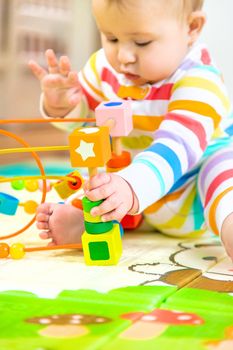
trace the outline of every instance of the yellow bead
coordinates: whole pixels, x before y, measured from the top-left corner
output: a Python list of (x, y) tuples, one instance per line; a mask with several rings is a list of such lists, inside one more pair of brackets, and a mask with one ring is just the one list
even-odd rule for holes
[(37, 210), (38, 205), (35, 201), (31, 200), (30, 200), (24, 203), (24, 209), (27, 214), (35, 214), (36, 212), (36, 208)]
[(25, 188), (30, 192), (34, 192), (38, 190), (39, 186), (38, 181), (36, 180), (25, 180)]
[(20, 243), (17, 243), (13, 244), (10, 248), (10, 256), (14, 259), (20, 259), (24, 257), (25, 253), (24, 249), (24, 245)]
[(10, 248), (9, 249), (9, 245), (5, 243), (0, 243), (0, 258), (4, 258), (8, 257)]

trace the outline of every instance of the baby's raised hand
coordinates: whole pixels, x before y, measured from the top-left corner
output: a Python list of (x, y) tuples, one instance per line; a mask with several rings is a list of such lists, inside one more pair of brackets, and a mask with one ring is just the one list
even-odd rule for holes
[(110, 173), (102, 173), (92, 177), (84, 186), (85, 194), (91, 201), (95, 201), (99, 200), (104, 199), (103, 203), (97, 207), (96, 207), (91, 210), (91, 214), (94, 216), (101, 216), (102, 221), (106, 221), (115, 220), (121, 221), (124, 216), (128, 213), (134, 214), (138, 209), (138, 200), (131, 187), (123, 178), (116, 174)]
[(40, 66), (37, 62), (33, 61), (29, 61), (29, 66), (34, 74), (41, 84), (41, 88), (44, 94), (44, 108), (47, 114), (52, 117), (64, 117), (68, 113), (80, 102), (82, 94), (76, 71), (71, 71), (71, 67), (70, 62), (67, 56), (61, 56), (58, 61), (53, 50), (47, 50), (45, 54), (46, 59), (48, 68), (47, 70)]

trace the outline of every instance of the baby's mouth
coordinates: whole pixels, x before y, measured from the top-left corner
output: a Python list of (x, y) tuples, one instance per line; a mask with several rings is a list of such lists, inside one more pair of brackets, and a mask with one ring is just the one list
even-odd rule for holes
[(140, 76), (135, 74), (129, 73), (123, 73), (126, 79), (131, 80), (135, 80), (140, 79)]

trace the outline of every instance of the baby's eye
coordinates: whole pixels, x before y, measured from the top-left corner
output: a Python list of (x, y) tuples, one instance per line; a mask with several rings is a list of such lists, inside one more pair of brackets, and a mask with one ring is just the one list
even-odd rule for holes
[(150, 44), (152, 41), (147, 41), (145, 42), (135, 42), (136, 45), (140, 47), (146, 46)]
[(113, 43), (117, 43), (118, 41), (118, 39), (116, 38), (107, 38), (107, 41)]

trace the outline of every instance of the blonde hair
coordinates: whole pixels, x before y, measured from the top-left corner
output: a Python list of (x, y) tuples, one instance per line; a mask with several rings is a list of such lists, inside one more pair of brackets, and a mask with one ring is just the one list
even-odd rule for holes
[[(181, 13), (190, 14), (191, 12), (201, 10), (203, 6), (204, 2), (204, 0), (172, 0), (172, 2), (171, 4), (171, 0), (167, 0), (167, 5), (169, 1), (169, 5), (174, 8), (174, 6), (179, 13)], [(106, 1), (110, 4), (112, 3), (116, 3), (121, 7), (126, 6), (127, 4), (127, 0), (108, 0)], [(166, 0), (161, 0), (165, 3)]]

